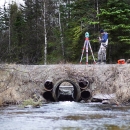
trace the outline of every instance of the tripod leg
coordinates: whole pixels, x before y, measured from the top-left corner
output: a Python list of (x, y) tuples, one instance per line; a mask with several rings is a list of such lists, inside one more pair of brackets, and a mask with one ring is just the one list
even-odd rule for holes
[(88, 64), (88, 41), (86, 41), (86, 64)]
[(101, 47), (101, 53), (100, 51), (101, 54), (101, 58), (100, 56), (101, 61), (100, 61), (102, 64), (103, 60), (103, 49)]
[(80, 60), (80, 64), (82, 61), (82, 59), (85, 47), (86, 42), (84, 40), (84, 45), (82, 50), (82, 54)]
[(88, 42), (91, 53), (94, 61), (94, 63), (96, 63), (93, 53), (90, 42)]

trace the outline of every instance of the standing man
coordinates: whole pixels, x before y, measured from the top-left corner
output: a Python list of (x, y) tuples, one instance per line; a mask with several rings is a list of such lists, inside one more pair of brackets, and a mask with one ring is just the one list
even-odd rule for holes
[(99, 36), (99, 41), (101, 44), (100, 43), (100, 48), (98, 52), (98, 62), (96, 63), (101, 64), (99, 63), (104, 64), (106, 63), (106, 50), (108, 43), (108, 34), (106, 31), (105, 33), (103, 29), (101, 29), (100, 32), (102, 36), (101, 35), (101, 39)]

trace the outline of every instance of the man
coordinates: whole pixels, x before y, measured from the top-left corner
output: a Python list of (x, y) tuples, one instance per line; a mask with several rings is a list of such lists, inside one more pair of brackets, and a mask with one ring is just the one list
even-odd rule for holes
[(98, 62), (96, 63), (101, 64), (99, 63), (104, 64), (106, 63), (106, 50), (108, 43), (108, 34), (106, 31), (105, 33), (103, 29), (101, 29), (100, 32), (102, 36), (101, 35), (101, 39), (99, 36), (99, 41), (101, 44), (100, 43), (100, 48), (98, 52)]

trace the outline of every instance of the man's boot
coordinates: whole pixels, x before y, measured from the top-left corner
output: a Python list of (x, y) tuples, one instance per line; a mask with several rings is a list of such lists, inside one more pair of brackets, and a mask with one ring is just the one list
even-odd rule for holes
[(104, 61), (100, 64), (106, 64), (106, 60), (102, 60)]

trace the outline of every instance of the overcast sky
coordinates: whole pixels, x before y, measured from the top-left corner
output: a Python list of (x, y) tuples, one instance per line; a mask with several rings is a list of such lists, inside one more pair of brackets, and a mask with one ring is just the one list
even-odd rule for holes
[(0, 7), (4, 5), (5, 1), (7, 5), (10, 3), (12, 3), (12, 1), (16, 1), (15, 2), (23, 4), (24, 3), (23, 0), (0, 0)]

